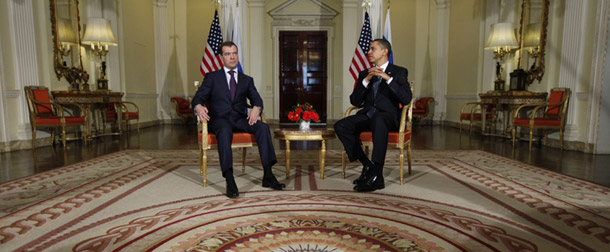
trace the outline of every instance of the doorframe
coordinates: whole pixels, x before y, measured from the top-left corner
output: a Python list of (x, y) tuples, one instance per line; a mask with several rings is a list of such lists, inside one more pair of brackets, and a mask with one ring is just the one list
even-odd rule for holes
[(331, 26), (303, 26), (299, 25), (291, 26), (280, 25), (276, 26), (272, 26), (273, 54), (273, 68), (272, 72), (273, 80), (273, 90), (274, 118), (280, 119), (280, 103), (279, 99), (280, 95), (279, 64), (279, 52), (280, 48), (279, 43), (279, 35), (280, 31), (326, 31), (327, 37), (327, 50), (326, 71), (327, 75), (326, 82), (326, 104), (327, 124), (333, 112), (332, 94), (332, 88), (333, 72), (329, 70), (333, 67), (333, 59), (332, 55), (333, 49), (332, 43), (334, 40), (334, 28)]

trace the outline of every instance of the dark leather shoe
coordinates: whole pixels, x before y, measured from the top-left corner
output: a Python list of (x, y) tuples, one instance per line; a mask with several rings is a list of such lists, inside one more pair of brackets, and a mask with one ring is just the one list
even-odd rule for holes
[(285, 188), (286, 187), (285, 184), (279, 183), (275, 176), (271, 175), (272, 176), (264, 176), (262, 182), (262, 186), (266, 188), (271, 188), (275, 190), (281, 190)]
[(364, 182), (355, 186), (353, 190), (360, 192), (369, 192), (385, 188), (384, 179), (382, 176), (374, 175), (370, 177)]
[(370, 169), (370, 167), (365, 165), (366, 166), (363, 166), (362, 172), (360, 176), (355, 180), (353, 182), (354, 185), (356, 185), (360, 184), (366, 180), (366, 178), (367, 174)]
[(239, 194), (238, 189), (234, 180), (233, 176), (231, 176), (226, 178), (226, 196), (229, 198), (235, 198), (239, 196)]

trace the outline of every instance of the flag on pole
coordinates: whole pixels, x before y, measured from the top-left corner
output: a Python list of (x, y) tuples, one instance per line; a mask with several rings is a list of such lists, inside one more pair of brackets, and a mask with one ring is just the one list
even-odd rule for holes
[(241, 21), (240, 8), (238, 4), (237, 2), (237, 4), (236, 11), (234, 15), (234, 20), (232, 34), (232, 42), (235, 43), (238, 49), (238, 57), (239, 59), (237, 67), (239, 72), (243, 73), (243, 68), (241, 63), (241, 59), (243, 59), (242, 54), (243, 56), (243, 48), (241, 44)]
[(365, 19), (355, 51), (349, 70), (351, 74), (355, 81), (357, 81), (359, 72), (370, 68), (371, 66), (366, 56), (369, 50), (372, 39), (371, 33), (370, 22), (368, 11), (365, 14)]
[[(384, 40), (385, 39), (392, 44), (391, 35), (390, 13), (390, 8), (388, 6), (386, 17), (383, 35)], [(389, 63), (392, 64), (393, 64), (393, 54), (391, 51), (389, 55), (388, 54)]]
[(223, 42), (222, 35), (220, 28), (218, 14), (216, 9), (214, 18), (212, 23), (210, 29), (208, 37), (207, 42), (200, 66), (201, 73), (205, 77), (206, 73), (217, 70), (223, 67), (223, 64), (220, 58), (220, 44)]

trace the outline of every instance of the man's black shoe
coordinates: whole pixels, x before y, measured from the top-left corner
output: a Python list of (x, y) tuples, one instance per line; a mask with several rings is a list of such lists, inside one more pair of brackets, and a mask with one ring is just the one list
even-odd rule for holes
[(235, 198), (239, 196), (238, 188), (237, 187), (233, 176), (229, 176), (231, 177), (226, 177), (226, 196), (229, 198)]
[(262, 186), (266, 188), (271, 188), (275, 190), (281, 190), (286, 187), (285, 184), (279, 183), (279, 182), (274, 175), (269, 175), (271, 176), (264, 176), (262, 182)]
[(360, 192), (369, 192), (385, 188), (384, 179), (382, 176), (374, 175), (370, 177), (364, 182), (355, 186), (353, 190)]
[(363, 166), (362, 172), (360, 176), (355, 180), (353, 182), (354, 185), (357, 185), (365, 181), (366, 179), (367, 174), (370, 169), (370, 167), (365, 165), (366, 166)]

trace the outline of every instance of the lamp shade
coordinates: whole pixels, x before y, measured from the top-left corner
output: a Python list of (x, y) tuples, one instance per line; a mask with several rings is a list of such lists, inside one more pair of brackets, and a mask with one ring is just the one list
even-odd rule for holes
[(88, 18), (86, 27), (85, 32), (82, 43), (85, 44), (91, 44), (108, 45), (115, 46), (117, 45), (110, 25), (110, 21), (106, 19), (102, 18)]
[(524, 48), (538, 47), (540, 44), (541, 27), (541, 23), (532, 23), (534, 24), (529, 24), (526, 29), (526, 34), (524, 40)]
[(57, 28), (57, 33), (58, 39), (61, 44), (76, 44), (76, 37), (72, 26), (70, 20), (64, 18), (60, 18), (58, 19)]
[(513, 49), (518, 47), (518, 45), (513, 28), (512, 23), (496, 23), (491, 26), (490, 34), (485, 48), (487, 50), (495, 50), (501, 48), (509, 50)]

